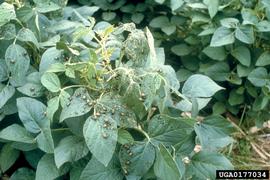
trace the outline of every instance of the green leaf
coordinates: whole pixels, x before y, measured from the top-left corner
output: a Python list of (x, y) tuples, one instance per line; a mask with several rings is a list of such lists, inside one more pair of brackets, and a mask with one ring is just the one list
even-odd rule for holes
[(205, 50), (201, 51), (206, 54), (206, 55), (212, 59), (216, 60), (221, 61), (225, 60), (227, 56), (225, 49), (222, 47), (211, 47), (209, 46), (203, 49)]
[(127, 179), (141, 179), (149, 170), (152, 166), (154, 162), (155, 158), (155, 149), (153, 145), (149, 142), (133, 142), (135, 143), (122, 145), (120, 151), (119, 150), (119, 155), (121, 166), (122, 166)]
[(55, 96), (57, 97), (52, 98), (48, 101), (47, 110), (46, 110), (48, 117), (48, 119), (52, 121), (53, 119), (53, 117), (56, 111), (58, 110), (59, 106), (59, 100), (60, 102), (59, 96)]
[(27, 83), (22, 86), (17, 88), (18, 91), (28, 96), (33, 97), (39, 97), (43, 95), (44, 93), (45, 88), (42, 85), (40, 80), (41, 78), (41, 74), (38, 72), (33, 72), (27, 76)]
[(154, 166), (154, 170), (155, 174), (159, 179), (164, 180), (170, 179), (171, 180), (179, 180), (181, 177), (179, 170), (177, 165), (173, 158), (167, 149), (162, 145), (160, 145), (159, 148), (160, 149), (156, 148), (156, 158)]
[(187, 165), (186, 175), (193, 178), (194, 179), (215, 179), (216, 177), (216, 170), (221, 170), (219, 169), (226, 170), (232, 170), (233, 168), (233, 166), (228, 159), (227, 159), (223, 156), (217, 153), (204, 151), (201, 151), (193, 156), (191, 160), (191, 163)]
[(203, 150), (212, 151), (216, 151), (217, 149), (222, 148), (232, 142), (232, 139), (228, 135), (234, 131), (232, 124), (230, 123), (225, 119), (221, 116), (211, 116), (206, 118), (205, 118), (203, 122), (200, 123), (195, 125), (195, 131), (200, 141)]
[(175, 11), (179, 8), (184, 4), (184, 1), (182, 0), (170, 0), (170, 6), (173, 12), (174, 11)]
[(241, 104), (244, 102), (244, 96), (241, 94), (239, 94), (235, 91), (237, 90), (232, 90), (231, 92), (230, 90), (229, 98), (228, 100), (229, 104), (233, 106)]
[(148, 127), (148, 132), (150, 137), (153, 144), (157, 145), (161, 143), (164, 145), (169, 146), (174, 145), (190, 133), (193, 128), (193, 123), (194, 123), (191, 119), (181, 118), (175, 118), (164, 115), (155, 115), (151, 120)]
[(63, 122), (65, 119), (73, 117), (81, 116), (87, 113), (91, 110), (92, 104), (93, 103), (91, 98), (88, 93), (88, 91), (84, 88), (78, 88), (71, 97), (67, 98), (69, 99), (63, 107), (60, 117), (60, 122)]
[(168, 36), (172, 34), (176, 31), (176, 26), (174, 25), (171, 25), (163, 27), (160, 29), (165, 33), (167, 34), (165, 35), (169, 35)]
[(12, 86), (5, 86), (2, 90), (0, 86), (0, 110), (7, 102), (15, 93), (15, 88)]
[(167, 16), (160, 16), (153, 18), (149, 24), (151, 27), (156, 28), (160, 28), (165, 27), (169, 25), (170, 25), (170, 24), (169, 20)]
[(35, 180), (35, 172), (31, 169), (25, 168), (23, 167), (18, 169), (11, 175), (10, 180)]
[(219, 27), (214, 33), (211, 40), (210, 46), (215, 47), (222, 46), (234, 43), (235, 39), (234, 36), (234, 32), (232, 32), (229, 28), (223, 27)]
[(20, 86), (24, 84), (25, 82), (27, 72), (29, 68), (30, 63), (30, 59), (27, 52), (24, 48), (19, 45), (15, 44), (11, 44), (6, 51), (5, 56), (6, 63), (8, 67), (8, 69), (11, 73), (11, 77), (10, 78), (12, 85), (16, 86)]
[(132, 128), (137, 127), (137, 125), (136, 116), (134, 112), (122, 102), (121, 96), (120, 96), (116, 94), (105, 94), (107, 95), (103, 95), (101, 99), (98, 100), (97, 106), (95, 106), (96, 113), (97, 112), (101, 114), (105, 114), (109, 116), (116, 121), (117, 125), (121, 127), (127, 127)]
[(204, 75), (197, 74), (195, 75), (190, 76), (183, 86), (182, 91), (183, 95), (184, 95), (187, 97), (196, 97), (207, 98), (213, 96), (215, 93), (223, 88), (218, 85), (212, 80), (208, 77)]
[(42, 150), (46, 152), (51, 153), (53, 152), (54, 146), (50, 128), (50, 122), (46, 115), (46, 106), (40, 102), (34, 99), (26, 97), (22, 97), (17, 99), (17, 105), (20, 119), (24, 125), (27, 130), (33, 133), (40, 133), (37, 137), (37, 141), (38, 145)]
[(243, 77), (247, 77), (253, 69), (254, 67), (253, 66), (247, 67), (240, 64), (238, 64), (237, 67), (237, 73), (238, 77), (241, 77), (239, 78)]
[(270, 58), (270, 52), (268, 51), (266, 51), (262, 53), (259, 57), (256, 62), (256, 66), (266, 66), (270, 64), (269, 60)]
[(34, 137), (23, 127), (17, 124), (13, 124), (3, 129), (0, 133), (0, 138), (5, 140), (17, 142), (30, 143), (34, 143), (35, 141)]
[(54, 92), (59, 92), (61, 89), (61, 84), (59, 79), (57, 75), (53, 73), (46, 72), (46, 74), (45, 72), (41, 78), (41, 81), (42, 85), (48, 89), (49, 91)]
[(241, 26), (237, 28), (235, 32), (235, 37), (239, 40), (247, 44), (251, 44), (254, 43), (255, 39), (254, 35), (253, 28), (252, 26)]
[(195, 142), (196, 136), (196, 134), (193, 130), (191, 133), (186, 136), (174, 146), (175, 148), (175, 150), (176, 154), (184, 157), (187, 156), (189, 156), (192, 151), (193, 151), (196, 144)]
[(175, 54), (179, 56), (185, 56), (191, 53), (192, 52), (192, 48), (189, 46), (185, 44), (179, 44), (181, 45), (176, 45), (171, 48), (171, 51)]
[(61, 175), (58, 169), (55, 164), (54, 156), (50, 154), (45, 154), (40, 160), (38, 163), (38, 164), (36, 172), (36, 180), (53, 180)]
[(132, 136), (128, 131), (123, 129), (119, 129), (118, 132), (118, 139), (117, 141), (121, 144), (123, 144), (132, 143), (134, 140)]
[(47, 49), (42, 55), (40, 64), (39, 65), (39, 70), (42, 74), (43, 73), (49, 69), (52, 64), (59, 63), (63, 61), (63, 59), (62, 55), (63, 51), (59, 50), (54, 47)]
[(107, 167), (105, 166), (101, 163), (94, 157), (92, 157), (92, 158), (86, 166), (82, 173), (80, 177), (80, 180), (87, 180), (91, 179), (98, 180), (122, 180), (123, 178), (123, 174), (121, 173), (121, 169), (120, 165), (119, 160), (115, 157), (111, 160)]
[(251, 63), (251, 56), (250, 52), (248, 48), (244, 46), (239, 46), (237, 47), (231, 52), (232, 56), (236, 58), (242, 65), (249, 67)]
[(12, 147), (11, 144), (5, 144), (2, 148), (0, 154), (0, 168), (1, 172), (6, 172), (15, 162), (19, 156), (20, 155), (20, 151), (17, 150)]
[(44, 128), (36, 138), (37, 140), (37, 144), (40, 149), (47, 153), (53, 153), (54, 149), (54, 144), (51, 132), (52, 131), (48, 128)]
[(251, 72), (248, 76), (248, 80), (255, 86), (258, 87), (262, 87), (266, 85), (269, 81), (269, 76), (267, 71), (266, 68), (262, 67), (259, 67), (257, 68), (252, 71)]
[(213, 108), (213, 114), (216, 115), (222, 114), (227, 111), (226, 110), (226, 109), (225, 105), (221, 102), (216, 102), (213, 106), (212, 110)]
[(220, 22), (223, 27), (230, 28), (236, 28), (239, 24), (239, 20), (235, 18), (223, 18), (225, 19), (221, 19)]
[(31, 7), (25, 6), (22, 7), (16, 10), (17, 18), (21, 21), (25, 23), (29, 21), (34, 15), (34, 11)]
[(132, 13), (131, 19), (134, 23), (139, 24), (143, 21), (144, 17), (144, 14), (140, 13), (134, 13), (133, 15)]
[(55, 2), (50, 1), (46, 1), (44, 2), (41, 1), (38, 3), (37, 4), (36, 10), (41, 13), (46, 13), (54, 11), (61, 9), (61, 7), (57, 4), (53, 3)]
[(192, 74), (192, 72), (183, 68), (184, 69), (179, 69), (176, 73), (177, 78), (179, 82), (183, 82), (187, 80), (189, 76), (190, 77)]
[(14, 6), (11, 4), (9, 4), (5, 2), (1, 4), (0, 7), (0, 26), (2, 26), (7, 23), (12, 19), (15, 19), (16, 17)]
[(87, 155), (89, 151), (83, 139), (79, 137), (73, 136), (68, 136), (64, 138), (63, 138), (55, 149), (54, 151), (55, 161), (57, 168), (60, 168), (64, 163), (69, 162), (75, 162)]
[(257, 24), (259, 20), (257, 16), (257, 12), (255, 12), (255, 10), (244, 8), (242, 8), (241, 15), (242, 13), (243, 23), (245, 25), (255, 25)]
[(103, 12), (102, 15), (102, 19), (106, 21), (111, 21), (116, 17), (116, 13), (114, 12)]
[(10, 40), (15, 38), (16, 36), (16, 28), (14, 24), (8, 23), (10, 24), (7, 24), (1, 27), (0, 30), (0, 35), (1, 39)]
[(6, 63), (3, 59), (0, 59), (0, 82), (2, 82), (8, 79), (8, 69)]
[(200, 72), (202, 72), (206, 75), (212, 78), (213, 80), (218, 81), (223, 81), (227, 80), (228, 75), (229, 77), (230, 68), (228, 64), (228, 63), (223, 62), (220, 62), (212, 64), (201, 65), (200, 70)]
[(219, 0), (203, 0), (203, 2), (206, 6), (207, 4), (208, 11), (211, 18), (212, 18), (217, 14), (219, 5)]
[(109, 163), (112, 157), (116, 147), (118, 134), (117, 133), (117, 124), (114, 119), (113, 119), (108, 115), (104, 115), (102, 114), (101, 116), (97, 117), (92, 116), (87, 119), (84, 125), (83, 130), (84, 137), (87, 145), (93, 156), (97, 158), (103, 165), (108, 166)]
[(24, 42), (31, 42), (38, 48), (39, 46), (38, 41), (35, 36), (33, 32), (29, 29), (25, 28), (24, 28), (20, 29), (20, 30), (17, 35), (17, 39)]
[(256, 23), (256, 30), (259, 32), (270, 32), (270, 22), (265, 20), (262, 20), (264, 21), (260, 21), (257, 25)]

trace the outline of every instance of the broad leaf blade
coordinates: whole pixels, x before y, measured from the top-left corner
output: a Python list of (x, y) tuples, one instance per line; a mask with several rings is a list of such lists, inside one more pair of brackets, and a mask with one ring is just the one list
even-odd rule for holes
[(108, 166), (109, 163), (114, 153), (116, 147), (117, 141), (117, 124), (114, 119), (113, 119), (108, 115), (104, 115), (102, 114), (101, 116), (97, 117), (92, 116), (87, 119), (84, 125), (83, 132), (86, 143), (93, 156), (97, 158), (103, 165)]

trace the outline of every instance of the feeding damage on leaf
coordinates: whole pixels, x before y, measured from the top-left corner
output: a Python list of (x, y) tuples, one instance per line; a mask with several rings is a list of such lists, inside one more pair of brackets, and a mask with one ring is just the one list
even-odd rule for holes
[[(15, 155), (20, 150), (35, 154), (37, 150), (40, 155), (33, 156), (33, 160), (27, 159), (37, 172), (29, 179), (46, 179), (45, 172), (49, 175), (48, 179), (53, 179), (63, 176), (70, 176), (70, 179), (114, 179), (118, 180), (127, 179), (184, 179), (191, 174), (186, 173), (192, 168), (197, 173), (198, 158), (193, 162), (194, 156), (204, 157), (205, 143), (215, 143), (223, 139), (222, 143), (206, 150), (215, 152), (229, 143), (232, 139), (228, 138), (230, 128), (228, 124), (222, 122), (224, 118), (215, 116), (202, 121), (200, 126), (196, 124), (196, 115), (210, 100), (213, 95), (222, 88), (209, 78), (203, 75), (193, 75), (186, 81), (181, 91), (179, 82), (173, 68), (165, 63), (165, 57), (163, 48), (155, 48), (153, 37), (149, 29), (138, 30), (132, 22), (116, 26), (104, 21), (96, 22), (87, 12), (75, 7), (67, 7), (59, 1), (51, 3), (36, 1), (32, 4), (23, 4), (19, 7), (5, 3), (0, 5), (0, 9), (13, 9), (19, 12), (15, 14), (2, 11), (10, 17), (4, 21), (0, 16), (0, 28), (7, 23), (15, 24), (19, 29), (14, 42), (4, 41), (6, 49), (4, 55), (5, 59), (0, 59), (0, 65), (4, 64), (5, 69), (0, 68), (0, 117), (18, 113), (18, 117), (13, 124), (0, 130), (0, 141), (7, 144), (8, 150)], [(203, 127), (208, 128), (212, 126), (215, 130), (215, 138), (203, 138)], [(215, 167), (230, 167), (230, 163), (222, 155), (216, 154), (225, 160), (213, 165)], [(0, 162), (14, 163), (15, 158), (10, 160), (5, 158), (6, 148), (0, 152)], [(181, 112), (192, 112), (192, 119), (180, 116)], [(182, 161), (186, 156), (191, 161), (183, 160), (185, 165), (181, 166)], [(97, 11), (85, 5), (86, 10)], [(222, 125), (227, 126), (223, 131), (219, 131)], [(200, 140), (195, 147), (195, 139)], [(18, 13), (18, 20), (12, 21), (16, 17)], [(206, 135), (211, 136), (210, 130)], [(59, 16), (62, 11), (64, 16)]]

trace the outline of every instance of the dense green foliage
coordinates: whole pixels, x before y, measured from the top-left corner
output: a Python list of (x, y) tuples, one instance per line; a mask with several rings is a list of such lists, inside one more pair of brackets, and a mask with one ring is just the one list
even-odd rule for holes
[[(0, 45), (0, 119), (0, 169), (2, 174), (6, 174), (19, 157), (23, 156), (28, 165), (18, 169), (11, 175), (11, 179), (18, 179), (22, 178), (42, 180), (59, 179), (67, 178), (77, 180), (92, 179), (96, 180), (113, 179), (117, 180), (128, 179), (169, 179), (173, 180), (184, 179), (215, 179), (215, 169), (233, 169), (230, 161), (220, 154), (219, 150), (234, 141), (229, 136), (233, 129), (230, 123), (220, 116), (214, 115), (203, 118), (197, 118), (199, 111), (206, 106), (216, 92), (224, 89), (208, 77), (204, 75), (196, 74), (188, 77), (180, 90), (180, 84), (173, 68), (165, 64), (165, 55), (163, 49), (154, 47), (154, 40), (148, 28), (141, 30), (137, 29), (133, 23), (127, 23), (114, 26), (107, 22), (103, 21), (96, 22), (92, 16), (99, 8), (86, 6), (79, 7), (65, 6), (66, 2), (58, 0), (47, 1), (36, 0), (23, 2), (13, 1), (1, 3), (0, 8), (0, 30), (1, 34)], [(181, 112), (191, 112), (191, 117), (181, 116)], [(122, 4), (118, 1), (112, 8), (119, 8)], [(95, 1), (99, 3), (106, 1)]]
[(270, 55), (269, 51), (270, 13), (270, 4), (268, 0), (150, 0), (134, 2), (125, 0), (114, 1), (106, 0), (78, 0), (79, 3), (95, 5), (101, 8), (100, 13), (96, 16), (112, 22), (134, 22), (143, 27), (149, 25), (156, 41), (156, 45), (165, 47), (166, 61), (177, 68), (178, 81), (183, 82), (190, 76), (195, 73), (199, 73), (204, 74), (210, 77), (227, 90), (216, 95), (211, 107), (214, 114), (220, 114), (229, 112), (238, 117), (242, 117), (249, 126), (255, 124), (260, 127), (264, 121), (269, 120), (269, 73)]

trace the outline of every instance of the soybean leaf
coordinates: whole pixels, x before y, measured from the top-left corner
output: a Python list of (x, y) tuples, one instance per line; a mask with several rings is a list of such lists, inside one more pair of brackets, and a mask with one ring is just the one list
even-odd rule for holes
[(223, 156), (217, 153), (204, 151), (201, 151), (193, 156), (190, 164), (188, 164), (186, 172), (187, 175), (193, 177), (193, 179), (215, 179), (216, 177), (216, 170), (222, 169), (223, 170), (232, 170), (233, 168), (233, 166), (228, 159), (227, 159)]
[(0, 26), (2, 26), (7, 23), (12, 19), (15, 19), (16, 17), (14, 6), (11, 4), (4, 2), (5, 3), (1, 3), (0, 8)]
[(29, 29), (25, 28), (24, 28), (20, 29), (20, 30), (17, 35), (17, 39), (24, 42), (31, 42), (38, 48), (39, 46), (37, 38), (36, 38), (34, 33)]
[(26, 78), (27, 72), (29, 68), (30, 63), (30, 59), (27, 52), (22, 46), (15, 44), (11, 44), (6, 51), (5, 56), (6, 63), (8, 67), (8, 69), (11, 73), (11, 77), (10, 77), (12, 85), (16, 86), (20, 86), (24, 84)]
[(51, 1), (47, 2), (49, 1), (39, 1), (37, 4), (36, 10), (41, 13), (46, 13), (54, 11), (61, 9), (61, 7), (57, 4)]
[(13, 96), (15, 92), (15, 88), (12, 86), (5, 86), (5, 87), (1, 89), (1, 85), (0, 87), (0, 109), (6, 104), (9, 99)]
[(46, 128), (49, 127), (49, 122), (47, 118), (44, 113), (45, 111), (46, 113), (46, 106), (40, 102), (34, 99), (26, 97), (22, 97), (17, 99), (17, 105), (19, 113), (20, 120), (21, 120), (25, 127), (28, 131), (34, 133), (38, 133), (40, 132), (42, 128)]
[(242, 65), (249, 67), (251, 63), (251, 56), (250, 52), (248, 48), (244, 46), (240, 46), (236, 47), (231, 53), (233, 57), (234, 56)]
[(265, 20), (261, 21), (260, 22), (256, 24), (257, 31), (260, 32), (270, 32), (270, 22)]
[(167, 16), (161, 16), (157, 17), (151, 20), (150, 24), (148, 24), (152, 27), (157, 28), (161, 28), (169, 25), (170, 24), (169, 20)]
[(79, 88), (74, 92), (73, 96), (70, 97), (66, 104), (65, 103), (60, 116), (60, 122), (61, 122), (68, 118), (74, 117), (81, 116), (87, 113), (91, 110), (92, 102), (92, 100), (87, 91), (85, 88)]
[(269, 81), (269, 76), (266, 69), (263, 67), (259, 67), (251, 71), (249, 75), (248, 74), (248, 79), (254, 86), (258, 87), (262, 87), (266, 85)]
[(28, 96), (33, 97), (39, 97), (43, 95), (44, 93), (45, 88), (42, 86), (41, 81), (41, 74), (38, 72), (33, 72), (27, 76), (27, 83), (22, 86), (17, 88), (18, 91)]
[(48, 119), (52, 121), (53, 119), (53, 117), (56, 111), (58, 110), (59, 106), (59, 100), (60, 102), (59, 96), (55, 96), (57, 97), (52, 98), (48, 101), (47, 110), (46, 110), (48, 117)]
[(253, 27), (249, 26), (241, 26), (237, 28), (235, 32), (235, 37), (239, 40), (247, 44), (251, 44), (254, 43), (255, 39), (254, 36)]
[(53, 153), (54, 148), (54, 144), (51, 132), (52, 131), (48, 128), (43, 128), (39, 135), (36, 137), (37, 141), (37, 144), (39, 148), (45, 152), (49, 153)]
[(131, 127), (129, 128), (137, 127), (136, 118), (136, 116), (134, 112), (122, 102), (121, 96), (112, 94), (105, 94), (107, 95), (103, 95), (101, 99), (99, 99), (97, 105), (94, 107), (96, 111), (97, 112), (101, 114), (105, 114), (112, 117), (117, 123), (118, 126), (123, 127)]
[(182, 0), (171, 0), (170, 2), (170, 6), (172, 10), (173, 11), (174, 11), (181, 7), (184, 3), (184, 1)]
[(123, 129), (119, 129), (118, 132), (118, 139), (117, 141), (121, 144), (125, 144), (133, 142), (134, 140), (132, 136), (128, 131)]
[(218, 11), (219, 4), (219, 0), (203, 0), (203, 3), (207, 5), (208, 11), (211, 18), (213, 18), (216, 14)]
[(60, 176), (61, 175), (59, 170), (58, 169), (55, 164), (54, 156), (51, 154), (45, 154), (40, 160), (38, 163), (37, 169), (36, 172), (36, 180), (52, 180)]
[(266, 51), (262, 53), (259, 57), (256, 62), (256, 66), (266, 66), (270, 64), (269, 60), (270, 58), (270, 52), (268, 51)]
[(176, 45), (171, 48), (171, 51), (175, 54), (179, 56), (185, 56), (191, 53), (192, 52), (192, 48), (189, 46), (185, 44), (179, 44), (181, 45)]
[(5, 144), (2, 148), (0, 154), (0, 168), (1, 172), (6, 172), (15, 162), (19, 156), (20, 152), (20, 151), (17, 150), (12, 147), (11, 144)]
[[(206, 118), (203, 122), (195, 125), (195, 130), (198, 137), (202, 146), (202, 150), (214, 151), (219, 148), (221, 148), (227, 145), (233, 141), (230, 137), (229, 139), (229, 134), (233, 132), (234, 130), (232, 124), (227, 121), (227, 120), (220, 116), (211, 116)], [(211, 144), (211, 146), (208, 145)]]
[(0, 30), (0, 35), (1, 39), (10, 40), (15, 38), (16, 36), (16, 28), (14, 24), (8, 23), (10, 24), (7, 24), (1, 27)]
[(62, 51), (55, 48), (56, 47), (52, 47), (48, 49), (42, 54), (40, 65), (39, 63), (39, 70), (42, 74), (43, 73), (49, 69), (52, 64), (58, 63), (63, 61), (62, 53), (63, 53)]
[(22, 167), (22, 168), (17, 169), (17, 170), (11, 175), (10, 180), (35, 180), (35, 172), (31, 169)]
[(55, 161), (57, 168), (60, 168), (64, 163), (69, 162), (75, 162), (80, 159), (87, 155), (89, 151), (83, 139), (79, 137), (73, 136), (68, 136), (64, 138), (63, 138), (55, 149), (54, 151)]
[(222, 46), (234, 43), (235, 39), (234, 37), (234, 33), (228, 28), (224, 27), (219, 27), (214, 33), (211, 40), (210, 46), (215, 47)]
[(203, 53), (204, 53), (209, 57), (212, 59), (216, 60), (221, 61), (225, 60), (227, 56), (225, 49), (222, 47), (211, 47), (210, 46), (206, 47), (203, 51)]
[(151, 142), (157, 145), (161, 143), (164, 145), (169, 146), (174, 145), (189, 134), (193, 128), (193, 123), (194, 123), (191, 119), (179, 118), (175, 118), (164, 115), (155, 115), (151, 120), (148, 127), (148, 132), (151, 139)]
[(40, 133), (37, 137), (37, 142), (39, 147), (44, 151), (49, 153), (53, 152), (54, 146), (50, 128), (50, 122), (46, 115), (46, 106), (40, 102), (34, 99), (26, 97), (22, 97), (17, 99), (17, 105), (19, 113), (20, 120), (21, 120), (27, 130), (33, 133)]
[(22, 7), (16, 10), (17, 18), (21, 21), (25, 23), (29, 21), (34, 15), (35, 12), (34, 11), (31, 7), (25, 6)]
[(84, 125), (83, 130), (84, 137), (87, 145), (94, 157), (105, 166), (109, 166), (108, 165), (112, 157), (116, 147), (117, 139), (117, 124), (115, 120), (111, 118), (111, 116), (104, 114), (102, 114), (102, 115), (98, 117), (92, 116), (87, 119)]
[(155, 147), (149, 142), (134, 142), (134, 143), (122, 145), (119, 152), (119, 156), (121, 165), (122, 166), (127, 179), (134, 179), (138, 180), (142, 178), (149, 170), (153, 164), (155, 159)]
[(82, 172), (81, 177), (80, 175), (80, 180), (86, 180), (90, 179), (101, 180), (122, 180), (123, 178), (123, 174), (121, 173), (121, 169), (119, 161), (116, 157), (115, 155), (110, 162), (107, 167), (105, 166), (93, 156)]
[(170, 179), (171, 180), (179, 180), (181, 177), (181, 175), (178, 169), (178, 167), (176, 163), (171, 155), (167, 149), (162, 145), (160, 145), (159, 148), (156, 148), (156, 158), (154, 166), (154, 170), (155, 174), (159, 179), (164, 180)]
[(4, 139), (5, 140), (18, 142), (29, 143), (34, 143), (35, 141), (33, 136), (23, 127), (17, 124), (13, 124), (3, 129), (0, 133), (0, 139)]
[(48, 89), (49, 91), (53, 92), (57, 92), (61, 90), (61, 84), (59, 79), (57, 75), (53, 73), (46, 72), (46, 74), (45, 72), (41, 78), (41, 81), (42, 85)]
[(2, 82), (8, 79), (8, 69), (6, 63), (3, 59), (0, 59), (0, 82)]
[(218, 85), (212, 80), (208, 77), (204, 75), (202, 75), (196, 74), (198, 75), (193, 75), (189, 77), (187, 81), (185, 83), (182, 89), (182, 92), (185, 96), (190, 97), (198, 97), (207, 98), (213, 96), (215, 93), (223, 88)]

